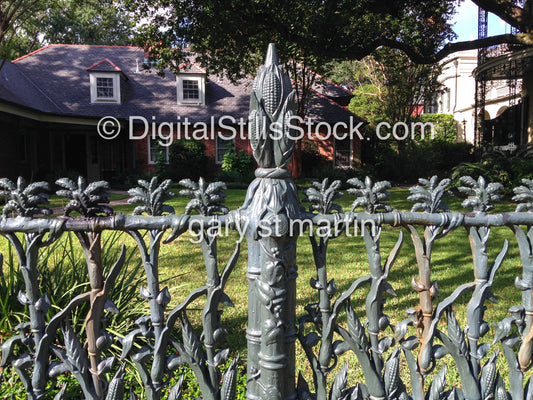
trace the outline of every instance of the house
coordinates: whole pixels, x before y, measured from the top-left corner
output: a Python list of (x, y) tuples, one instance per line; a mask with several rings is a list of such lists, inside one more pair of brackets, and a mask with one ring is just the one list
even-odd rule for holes
[[(105, 179), (114, 182), (132, 171), (154, 172), (156, 144), (164, 144), (181, 137), (205, 141), (207, 155), (214, 169), (220, 164), (229, 140), (235, 141), (235, 147), (251, 152), (248, 141), (247, 122), (252, 79), (234, 84), (224, 77), (211, 75), (199, 65), (193, 62), (182, 65), (177, 75), (167, 71), (161, 76), (153, 69), (142, 68), (148, 57), (142, 48), (125, 46), (69, 45), (51, 44), (5, 64), (0, 71), (0, 137), (3, 145), (0, 149), (0, 176), (12, 177), (22, 175), (30, 179), (42, 179), (50, 176), (73, 172), (86, 176), (91, 180)], [(305, 128), (307, 136), (325, 138), (329, 127), (343, 122), (348, 128), (363, 120), (345, 108), (348, 91), (324, 79), (322, 86), (314, 88), (310, 101)], [(337, 166), (351, 166), (359, 160), (361, 144), (358, 135), (338, 135), (337, 139), (331, 135), (325, 140), (319, 140), (319, 150)]]
[[(533, 114), (528, 93), (523, 83), (522, 77), (531, 75), (523, 72), (529, 68), (526, 64), (521, 68), (513, 65), (512, 52), (503, 50), (502, 45), (487, 49), (482, 49), (482, 54), (486, 54), (480, 64), (478, 50), (467, 50), (452, 54), (441, 61), (442, 71), (439, 80), (444, 88), (432, 106), (426, 111), (453, 115), (458, 127), (458, 141), (464, 141), (492, 149), (511, 150), (529, 144), (527, 127), (531, 125)], [(533, 50), (529, 49), (520, 57), (521, 63), (525, 64)]]

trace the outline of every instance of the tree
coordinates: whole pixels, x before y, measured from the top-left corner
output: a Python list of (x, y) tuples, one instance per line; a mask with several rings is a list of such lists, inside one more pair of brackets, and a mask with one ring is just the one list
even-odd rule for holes
[[(440, 64), (424, 65), (415, 63), (399, 50), (382, 47), (360, 61), (346, 61), (338, 63), (332, 63), (331, 72), (327, 75), (335, 82), (348, 87), (352, 90), (354, 95), (350, 104), (350, 110), (358, 115), (364, 116), (369, 123), (369, 131), (375, 131), (379, 123), (385, 122), (391, 125), (400, 122), (408, 124), (416, 120), (419, 107), (434, 97), (441, 85), (438, 80), (441, 69)], [(366, 136), (368, 140), (363, 142), (365, 149), (365, 154), (370, 155), (380, 151), (385, 146), (394, 146), (395, 150), (401, 153), (405, 149), (406, 141), (392, 138), (388, 141), (377, 140), (376, 134)]]
[(455, 9), (456, 1), (432, 0), (423, 2), (400, 0), (385, 2), (376, 0), (342, 1), (303, 0), (287, 2), (264, 0), (234, 0), (221, 2), (216, 0), (136, 1), (130, 0), (129, 5), (146, 23), (141, 35), (141, 43), (149, 45), (161, 68), (175, 69), (190, 56), (183, 48), (188, 47), (194, 52), (198, 61), (213, 73), (224, 73), (231, 79), (237, 79), (255, 71), (263, 56), (269, 42), (276, 43), (281, 60), (285, 62), (298, 90), (299, 114), (305, 113), (307, 96), (305, 90), (313, 85), (316, 76), (310, 70), (322, 74), (328, 61), (335, 59), (358, 59), (370, 54), (386, 40), (398, 40), (416, 48), (422, 48), (435, 52), (442, 46), (444, 41), (454, 36), (448, 21)]
[(437, 64), (426, 65), (413, 63), (405, 54), (398, 50), (383, 47), (377, 50), (371, 55), (360, 61), (347, 61), (333, 64), (329, 77), (335, 82), (350, 88), (355, 93), (349, 108), (354, 112), (365, 117), (374, 128), (379, 122), (384, 121), (389, 123), (400, 122), (410, 122), (417, 113), (419, 107), (432, 99), (438, 91), (441, 85), (437, 80), (442, 68)]
[(32, 51), (49, 43), (115, 45), (127, 45), (132, 43), (133, 33), (133, 23), (127, 12), (123, 9), (121, 1), (105, 0), (56, 0), (24, 1), (13, 1), (1, 2), (2, 6), (6, 4), (12, 9), (16, 8), (18, 12), (0, 13), (0, 24), (3, 18), (7, 20), (9, 14), (11, 23), (7, 28), (4, 38), (0, 35), (0, 59), (13, 59)]
[(45, 4), (40, 0), (15, 0), (3, 1), (0, 1), (0, 60), (5, 60), (13, 47), (13, 41), (17, 34), (24, 30), (24, 24), (36, 14), (34, 13), (41, 13), (45, 8)]

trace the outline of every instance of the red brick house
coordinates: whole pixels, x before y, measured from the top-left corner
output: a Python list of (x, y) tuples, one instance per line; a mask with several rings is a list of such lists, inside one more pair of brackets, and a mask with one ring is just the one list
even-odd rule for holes
[[(112, 181), (133, 170), (152, 172), (154, 167), (154, 145), (157, 140), (188, 136), (205, 142), (207, 155), (213, 168), (217, 168), (228, 142), (216, 134), (225, 131), (227, 137), (235, 136), (235, 148), (250, 151), (246, 128), (252, 79), (235, 84), (223, 77), (210, 75), (200, 66), (194, 63), (183, 65), (178, 75), (166, 71), (162, 77), (153, 70), (145, 70), (142, 64), (146, 62), (144, 50), (138, 47), (73, 45), (49, 45), (4, 65), (0, 72), (0, 176), (12, 177), (22, 175), (30, 179), (40, 179), (55, 173), (72, 171), (87, 176), (89, 180), (104, 179)], [(326, 80), (312, 95), (306, 120), (311, 122), (307, 129), (314, 135), (339, 122), (355, 125), (363, 120), (346, 109), (345, 104), (351, 93)], [(350, 166), (359, 161), (361, 143), (356, 134), (353, 139), (336, 140), (332, 137), (317, 142), (321, 152), (337, 165)], [(120, 125), (119, 133), (113, 125), (117, 120)]]

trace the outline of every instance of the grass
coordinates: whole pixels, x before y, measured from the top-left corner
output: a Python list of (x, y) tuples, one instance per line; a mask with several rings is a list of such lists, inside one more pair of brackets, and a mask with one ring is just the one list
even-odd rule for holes
[[(191, 236), (187, 233), (175, 241), (162, 247), (160, 254), (160, 275), (170, 289), (172, 297), (169, 309), (181, 302), (190, 291), (205, 284), (205, 273), (200, 246), (190, 243)], [(436, 241), (434, 247), (432, 261), (432, 279), (438, 281), (440, 292), (437, 301), (444, 299), (461, 283), (473, 281), (472, 258), (468, 237), (463, 227)], [(497, 322), (507, 316), (509, 307), (521, 303), (521, 294), (513, 285), (514, 277), (522, 274), (516, 239), (508, 228), (497, 227), (492, 229), (489, 245), (489, 262), (493, 261), (500, 250), (506, 238), (510, 243), (508, 255), (496, 277), (492, 290), (499, 302), (495, 304), (488, 303), (485, 318), (488, 322)], [(247, 285), (246, 269), (247, 255), (246, 243), (242, 243), (239, 262), (228, 282), (226, 292), (237, 307), (225, 308), (221, 320), (230, 333), (228, 340), (232, 355), (241, 354), (241, 364), (246, 363)], [(406, 310), (418, 304), (418, 296), (411, 287), (411, 279), (419, 276), (411, 238), (404, 230), (404, 242), (399, 256), (392, 269), (388, 280), (399, 297), (387, 297), (385, 313), (389, 315), (393, 326), (407, 317)], [(368, 262), (362, 238), (342, 236), (330, 242), (328, 254), (328, 279), (334, 278), (340, 293), (348, 288), (355, 279), (368, 274)], [(317, 292), (309, 286), (310, 279), (316, 275), (312, 252), (308, 238), (302, 236), (298, 242), (297, 262), (298, 266), (297, 316), (303, 315), (305, 304), (317, 301)], [(399, 237), (400, 229), (386, 226), (383, 230), (380, 242), (383, 262)], [(220, 268), (224, 266), (235, 248), (236, 234), (219, 238), (218, 256)], [(396, 188), (391, 190), (390, 204), (396, 209), (409, 210), (412, 204), (407, 198), (409, 190)], [(358, 316), (364, 321), (364, 306), (368, 288), (364, 288), (352, 295), (352, 304)], [(231, 209), (237, 209), (244, 201), (245, 191), (238, 189), (226, 190), (227, 197), (226, 205)], [(297, 370), (301, 370), (308, 382), (312, 382), (311, 370), (303, 352), (297, 343)], [(188, 312), (192, 325), (198, 327), (201, 323), (202, 299), (192, 304)], [(455, 308), (461, 327), (465, 327), (465, 307), (469, 299), (469, 293), (458, 300)], [(350, 384), (363, 379), (354, 356), (346, 356), (352, 367), (349, 377)], [(443, 361), (451, 367), (448, 377), (448, 385), (461, 385), (448, 355)], [(175, 213), (182, 213), (188, 199), (177, 197), (167, 203), (175, 208)], [(347, 194), (337, 201), (345, 211), (349, 210), (354, 197)], [(459, 198), (450, 198), (448, 203), (453, 211), (466, 211), (461, 207)], [(115, 212), (131, 213), (135, 205), (119, 205), (114, 207)], [(496, 206), (496, 211), (509, 211), (515, 208), (509, 201)], [(124, 241), (129, 249), (134, 246), (133, 241), (123, 233), (117, 242)], [(4, 240), (0, 245), (0, 252), (8, 254), (7, 245)], [(409, 378), (404, 368), (401, 375), (408, 388)], [(483, 341), (491, 342), (494, 333), (494, 327)], [(140, 257), (137, 251), (131, 258), (131, 263), (137, 263)], [(144, 276), (139, 276), (139, 283), (146, 284)], [(393, 334), (389, 329), (386, 334)]]

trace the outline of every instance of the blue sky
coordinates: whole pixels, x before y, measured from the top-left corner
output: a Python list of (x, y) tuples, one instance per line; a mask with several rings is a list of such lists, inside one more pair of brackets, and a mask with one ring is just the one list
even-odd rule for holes
[[(478, 8), (471, 0), (466, 0), (458, 7), (458, 11), (453, 20), (454, 24), (453, 28), (459, 37), (455, 41), (462, 41), (476, 39), (477, 37), (477, 28)], [(509, 26), (497, 17), (494, 15), (489, 13), (488, 32), (489, 36), (505, 33), (510, 31)]]

